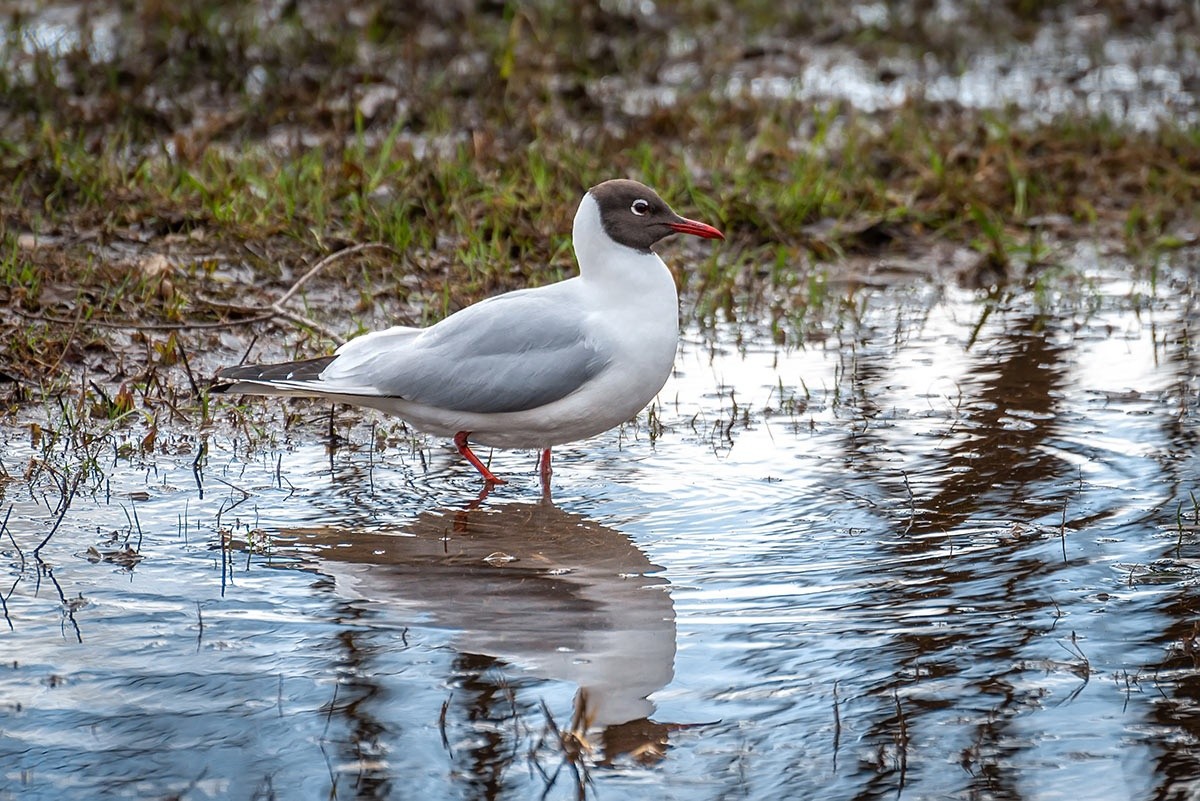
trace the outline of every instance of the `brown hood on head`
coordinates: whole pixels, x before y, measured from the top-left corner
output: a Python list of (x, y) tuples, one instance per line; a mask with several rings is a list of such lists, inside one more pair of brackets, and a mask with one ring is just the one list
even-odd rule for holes
[(607, 235), (617, 243), (641, 251), (648, 251), (654, 243), (673, 233), (684, 233), (703, 237), (724, 239), (723, 234), (712, 226), (679, 216), (650, 188), (638, 182), (625, 179), (604, 181), (588, 191), (599, 205), (602, 226)]

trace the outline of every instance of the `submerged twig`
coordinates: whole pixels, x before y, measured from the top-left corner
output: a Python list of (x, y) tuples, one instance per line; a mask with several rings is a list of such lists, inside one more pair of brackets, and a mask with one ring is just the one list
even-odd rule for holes
[(196, 456), (192, 464), (192, 470), (197, 486), (199, 499), (204, 500), (204, 485), (202, 471), (203, 458), (207, 455), (207, 437), (201, 443)]
[(22, 572), (26, 564), (26, 560), (23, 552), (12, 533), (8, 528), (8, 523), (15, 504), (11, 504), (6, 513), (2, 522), (0, 522), (0, 538), (2, 538), (4, 533), (7, 533), (20, 559), (20, 568)]
[(40, 551), (50, 540), (58, 530), (73, 500), (83, 476), (83, 470), (76, 472), (69, 490), (63, 494), (59, 507), (58, 515), (50, 530), (42, 541), (32, 551), (34, 558), (40, 561)]
[(54, 575), (51, 567), (47, 566), (40, 572), (52, 583), (56, 590), (62, 605), (63, 613), (65, 619), (70, 621), (76, 636), (77, 642), (82, 643), (82, 635), (78, 623), (75, 619), (74, 614), (77, 608), (87, 605), (80, 595), (82, 603), (76, 604), (67, 600), (61, 586)]
[(0, 594), (0, 608), (9, 627), (10, 631), (15, 631), (15, 628), (12, 622), (7, 605), (7, 600), (4, 594)]
[(195, 397), (201, 397), (201, 391), (192, 371), (190, 365), (185, 349), (180, 339), (176, 339), (176, 349), (192, 390)]
[(912, 489), (907, 471), (901, 471), (904, 480), (904, 484), (908, 498), (910, 515), (907, 525), (904, 530), (904, 533), (909, 533), (915, 524), (916, 512), (915, 501), (915, 497)]
[(337, 777), (331, 762), (325, 748), (325, 744), (328, 739), (328, 734), (333, 715), (336, 709), (337, 697), (340, 684), (335, 683), (325, 722), (324, 728), (318, 742), (320, 750), (325, 758), (327, 768), (331, 782), (332, 790), (331, 788), (332, 797), (336, 798)]
[(195, 601), (198, 621), (197, 644), (196, 649), (198, 654), (201, 648), (204, 626), (202, 611), (202, 607), (200, 601)]
[[(7, 605), (7, 595), (0, 592), (0, 607), (11, 632), (16, 630), (12, 622)], [(0, 538), (8, 530), (7, 525), (14, 505), (10, 504), (9, 510), (7, 511), (3, 520), (0, 524)], [(9, 535), (13, 542), (21, 559), (21, 572), (23, 572), (25, 562), (24, 557), (10, 531)], [(14, 583), (8, 594), (9, 596), (15, 590), (16, 584)], [(20, 575), (18, 575), (18, 582)]]
[(1068, 562), (1066, 547), (1066, 527), (1067, 501), (1064, 500), (1062, 511), (1060, 526), (1060, 539), (1062, 551), (1062, 555), (1064, 564)]
[[(220, 541), (221, 575), (220, 594), (223, 599), (229, 582), (228, 576), (229, 570), (228, 541), (229, 536), (225, 530), (218, 530)], [(220, 525), (219, 521), (220, 513), (218, 513), (218, 526)]]
[(454, 753), (449, 740), (447, 732), (447, 720), (448, 712), (453, 695), (451, 692), (443, 702), (438, 720), (438, 724), (442, 745), (453, 760)]
[(142, 553), (142, 520), (138, 520), (138, 507), (131, 502), (130, 506), (133, 511), (133, 525), (136, 525), (138, 530), (138, 547), (133, 549), (138, 553)]
[(833, 768), (836, 773), (837, 767), (837, 759), (839, 751), (842, 728), (839, 706), (838, 683), (835, 679), (832, 687), (834, 728), (832, 748), (833, 764)]
[(898, 753), (899, 781), (899, 790), (903, 789), (906, 782), (908, 749), (909, 741), (908, 727), (897, 689), (893, 689), (893, 693), (898, 725), (895, 738)]

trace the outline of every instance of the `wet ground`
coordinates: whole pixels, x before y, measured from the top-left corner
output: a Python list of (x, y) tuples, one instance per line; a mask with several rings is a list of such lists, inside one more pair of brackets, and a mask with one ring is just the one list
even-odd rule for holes
[(846, 309), (810, 324), (803, 348), (775, 344), (781, 333), (759, 319), (688, 328), (676, 375), (637, 423), (558, 452), (551, 501), (540, 497), (533, 453), (496, 452), (492, 468), (513, 480), (480, 500), (477, 476), (443, 443), (373, 445), (382, 429), (364, 420), (336, 450), (327, 449), (321, 407), (309, 407), (278, 448), (249, 447), (241, 434), (177, 435), (154, 457), (100, 451), (101, 482), (84, 482), (37, 563), (31, 552), (60, 516), (51, 475), (22, 476), (32, 459), (69, 460), (25, 429), (4, 428), (4, 657), (0, 672), (0, 798), (1029, 798), (1188, 798), (1200, 793), (1197, 560), (1200, 556), (1198, 251), (1178, 251), (1153, 265), (1136, 265), (1084, 243), (1067, 257), (1071, 270), (992, 293), (927, 279), (830, 288)]

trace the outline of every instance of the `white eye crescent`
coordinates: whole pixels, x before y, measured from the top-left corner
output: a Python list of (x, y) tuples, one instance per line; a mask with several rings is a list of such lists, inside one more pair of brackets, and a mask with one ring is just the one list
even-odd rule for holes
[(637, 199), (632, 203), (631, 208), (632, 213), (638, 216), (645, 216), (650, 209), (650, 203), (644, 199)]

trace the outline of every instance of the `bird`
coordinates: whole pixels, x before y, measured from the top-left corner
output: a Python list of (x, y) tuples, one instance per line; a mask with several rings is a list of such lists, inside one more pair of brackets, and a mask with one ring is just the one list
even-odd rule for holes
[(219, 369), (210, 388), (213, 392), (312, 397), (376, 409), (400, 418), (424, 433), (451, 438), (459, 453), (479, 472), (488, 487), (504, 483), (472, 451), (470, 443), (498, 448), (538, 449), (543, 488), (549, 487), (551, 447), (592, 437), (631, 419), (657, 395), (673, 369), (679, 338), (679, 306), (674, 276), (651, 246), (675, 233), (724, 240), (724, 233), (709, 224), (679, 216), (654, 190), (635, 180), (616, 178), (587, 189), (573, 218), (572, 239), (579, 274), (555, 283), (503, 293), (468, 306), (425, 328), (396, 326), (350, 339), (331, 355), (283, 363), (239, 365)]

